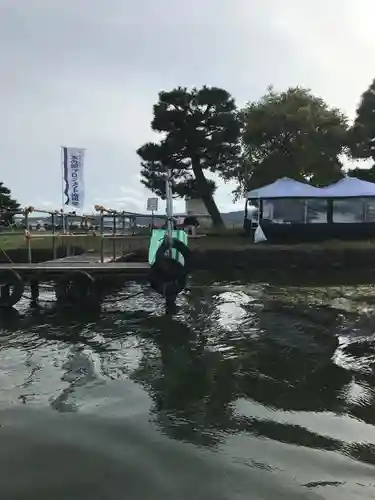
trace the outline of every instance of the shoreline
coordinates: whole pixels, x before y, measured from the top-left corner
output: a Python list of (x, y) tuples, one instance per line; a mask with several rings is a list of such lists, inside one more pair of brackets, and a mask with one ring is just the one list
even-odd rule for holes
[[(272, 281), (282, 279), (287, 281), (324, 280), (325, 276), (330, 279), (346, 281), (354, 275), (358, 276), (358, 283), (375, 283), (375, 241), (334, 241), (318, 244), (274, 245), (268, 244), (253, 244), (243, 237), (215, 236), (208, 236), (195, 239), (189, 238), (189, 247), (193, 254), (193, 271), (225, 274), (230, 279), (241, 272), (252, 281)], [(134, 236), (129, 238), (125, 245), (118, 249), (117, 260), (123, 256), (131, 254), (130, 261), (147, 261), (149, 237)], [(28, 262), (28, 251), (26, 247), (20, 248), (9, 248), (4, 252), (0, 251), (0, 263), (16, 262), (14, 263)], [(32, 262), (38, 262), (53, 260), (52, 247), (40, 246), (32, 249)], [(91, 248), (89, 244), (84, 246), (79, 245), (70, 245), (70, 253), (78, 255), (88, 251), (98, 253), (96, 248)], [(57, 249), (57, 258), (64, 258), (67, 254), (67, 249), (65, 245), (59, 245)], [(105, 257), (111, 257), (112, 246), (108, 245), (105, 250)]]

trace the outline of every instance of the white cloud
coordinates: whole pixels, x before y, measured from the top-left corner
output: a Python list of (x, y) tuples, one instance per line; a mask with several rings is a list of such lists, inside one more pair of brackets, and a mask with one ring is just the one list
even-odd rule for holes
[[(0, 177), (22, 203), (40, 205), (39, 200), (57, 207), (61, 204), (60, 144), (87, 147), (86, 168), (86, 209), (90, 211), (95, 203), (114, 204), (122, 208), (144, 211), (149, 194), (139, 183), (139, 160), (135, 151), (143, 143), (155, 137), (150, 128), (152, 107), (160, 90), (180, 85), (219, 85), (231, 91), (239, 104), (259, 97), (271, 82), (279, 89), (298, 84), (306, 86), (352, 116), (361, 94), (375, 76), (371, 63), (375, 47), (373, 28), (375, 2), (362, 0), (359, 5), (349, 0), (335, 1), (289, 0), (283, 3), (272, 0), (212, 0), (181, 3), (171, 0), (127, 2), (90, 0), (27, 0), (2, 0), (0, 4), (0, 62), (2, 70), (2, 92), (0, 96)], [(223, 183), (216, 194), (221, 210), (232, 209), (231, 188)], [(176, 205), (183, 211), (182, 201)]]

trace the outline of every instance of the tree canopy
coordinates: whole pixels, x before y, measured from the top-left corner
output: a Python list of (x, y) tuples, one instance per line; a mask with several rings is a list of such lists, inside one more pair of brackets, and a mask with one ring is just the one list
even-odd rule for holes
[(348, 171), (348, 175), (351, 177), (355, 177), (362, 180), (375, 183), (375, 166), (370, 167), (372, 168), (359, 168), (357, 167)]
[(158, 143), (146, 143), (136, 151), (142, 160), (141, 182), (148, 188), (161, 197), (165, 197), (166, 168), (172, 169), (173, 179), (172, 187), (175, 195), (180, 196), (201, 197), (211, 217), (214, 225), (223, 225), (222, 218), (213, 198), (215, 183), (206, 178), (205, 172), (215, 173), (225, 179), (234, 177), (239, 168), (241, 151), (239, 139), (241, 130), (241, 124), (234, 100), (225, 89), (204, 86), (200, 89), (179, 87), (168, 92), (159, 92), (159, 102), (154, 105), (151, 126), (154, 131), (163, 133), (163, 139)]
[(238, 176), (239, 187), (236, 192), (237, 196), (241, 195), (245, 190), (255, 188), (272, 182), (284, 176), (303, 181), (308, 181), (317, 186), (327, 185), (343, 176), (340, 154), (343, 153), (347, 130), (347, 119), (338, 109), (329, 107), (322, 99), (313, 95), (309, 90), (297, 87), (278, 93), (271, 88), (259, 101), (248, 103), (243, 112), (244, 129), (243, 136), (243, 146), (244, 152), (243, 163)]
[(18, 210), (20, 206), (16, 200), (11, 197), (11, 191), (5, 186), (3, 182), (0, 182), (0, 224), (6, 224), (10, 222), (13, 218), (12, 214), (9, 212), (13, 211)]
[(355, 121), (348, 134), (348, 144), (352, 158), (357, 159), (373, 159), (375, 162), (375, 122), (374, 118), (375, 114), (375, 79), (366, 91), (362, 94), (360, 103), (357, 109)]

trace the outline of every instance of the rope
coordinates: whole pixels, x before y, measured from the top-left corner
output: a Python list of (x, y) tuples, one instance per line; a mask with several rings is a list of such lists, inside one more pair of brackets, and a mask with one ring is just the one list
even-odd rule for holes
[(11, 259), (4, 249), (0, 246), (0, 249), (8, 260), (9, 262), (9, 263), (13, 264), (13, 263)]

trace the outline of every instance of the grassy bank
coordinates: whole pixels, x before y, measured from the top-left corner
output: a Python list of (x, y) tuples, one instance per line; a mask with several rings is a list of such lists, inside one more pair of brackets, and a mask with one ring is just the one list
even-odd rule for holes
[[(55, 236), (55, 244), (57, 257), (60, 258), (69, 255), (79, 254), (83, 252), (100, 253), (101, 249), (101, 239), (99, 236), (87, 235), (79, 235), (69, 236)], [(10, 233), (4, 234), (0, 234), (0, 262), (28, 262), (28, 243), (23, 234)], [(30, 243), (32, 262), (39, 262), (53, 259), (53, 251), (54, 237), (48, 233), (40, 233), (31, 236)], [(116, 239), (116, 256), (142, 250), (147, 249), (149, 240), (148, 236), (130, 236), (125, 238)], [(106, 257), (112, 257), (114, 252), (114, 244), (113, 239), (104, 238), (104, 253)]]
[(242, 237), (235, 237), (231, 238), (223, 237), (207, 237), (194, 240), (195, 239), (189, 239), (189, 246), (195, 249), (204, 251), (218, 249), (238, 251), (247, 250), (252, 253), (264, 252), (264, 251), (276, 253), (282, 251), (293, 252), (297, 251), (302, 252), (309, 252), (331, 250), (343, 250), (347, 249), (368, 250), (375, 250), (375, 240), (359, 241), (349, 241), (331, 240), (319, 243), (282, 244), (273, 244), (261, 243), (255, 244)]
[[(247, 268), (276, 269), (310, 268), (315, 269), (326, 268), (341, 269), (349, 267), (360, 268), (375, 268), (375, 240), (359, 241), (343, 241), (335, 240), (318, 243), (307, 243), (288, 245), (255, 244), (241, 234), (237, 229), (219, 233), (212, 233), (195, 239), (189, 237), (189, 246), (194, 255), (194, 260), (199, 268), (216, 270), (224, 267), (235, 269)], [(57, 236), (55, 243), (59, 256), (75, 253), (90, 252), (99, 253), (101, 246), (101, 237), (94, 235)], [(13, 260), (12, 255), (16, 255), (18, 261), (23, 258), (27, 262), (28, 254), (28, 246), (23, 234), (0, 235), (0, 261), (7, 262), (6, 253)], [(145, 260), (149, 242), (149, 235), (136, 235), (116, 239), (116, 257), (131, 253), (139, 253)], [(48, 260), (52, 258), (53, 238), (51, 234), (39, 234), (31, 237), (32, 261)], [(104, 238), (104, 253), (106, 257), (112, 257), (114, 249), (114, 240), (110, 238)]]
[[(94, 252), (100, 252), (101, 240), (100, 236), (86, 235), (75, 235), (71, 236), (65, 235), (60, 235), (55, 237), (55, 243), (56, 247), (61, 247), (74, 246), (82, 248), (87, 251)], [(7, 251), (26, 249), (28, 248), (28, 243), (23, 234), (8, 234), (2, 236), (0, 232), (0, 249)], [(120, 249), (124, 247), (124, 250), (142, 247), (148, 243), (148, 236), (130, 236), (116, 240), (116, 247)], [(32, 250), (43, 249), (52, 249), (54, 237), (51, 233), (40, 233), (31, 237), (30, 244)], [(109, 238), (105, 238), (104, 243), (105, 252), (111, 252), (113, 249), (113, 239)]]
[[(362, 241), (351, 241), (331, 240), (319, 243), (281, 244), (253, 243), (237, 229), (218, 232), (213, 232), (201, 235), (196, 238), (189, 237), (189, 245), (192, 250), (225, 250), (258, 252), (263, 251), (272, 252), (287, 251), (291, 252), (302, 251), (308, 252), (330, 250), (375, 250), (375, 239)], [(100, 252), (101, 236), (83, 235), (68, 236), (64, 235), (55, 237), (56, 247), (63, 246), (76, 246), (91, 252)], [(129, 251), (147, 249), (149, 242), (149, 234), (140, 234), (116, 239), (116, 248), (120, 250)], [(0, 234), (0, 249), (8, 251), (28, 248), (28, 244), (23, 234), (11, 233), (4, 235)], [(31, 249), (53, 249), (53, 235), (42, 233), (31, 237)], [(104, 249), (107, 254), (113, 252), (113, 239), (107, 236), (104, 241)]]

